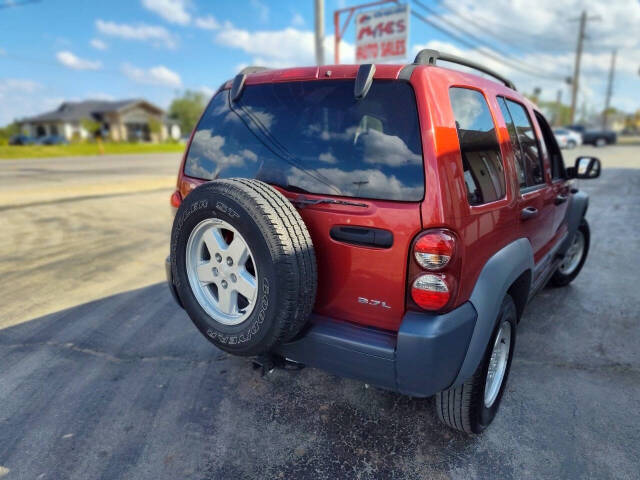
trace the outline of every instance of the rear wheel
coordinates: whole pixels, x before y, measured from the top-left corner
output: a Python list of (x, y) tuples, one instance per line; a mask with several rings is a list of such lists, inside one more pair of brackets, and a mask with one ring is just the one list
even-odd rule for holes
[(442, 422), (454, 429), (469, 433), (481, 433), (493, 420), (498, 410), (502, 398), (509, 373), (515, 345), (517, 316), (515, 304), (510, 295), (506, 295), (502, 303), (498, 316), (494, 333), (488, 346), (483, 360), (472, 377), (460, 385), (436, 394), (436, 408), (438, 416)]
[(568, 149), (572, 149), (576, 147), (577, 146), (575, 141), (573, 140), (569, 140), (567, 143), (567, 147)]
[(598, 147), (602, 147), (606, 145), (607, 143), (606, 139), (604, 138), (597, 138), (595, 142), (595, 146)]
[(577, 277), (583, 266), (588, 254), (590, 242), (590, 230), (587, 221), (583, 218), (565, 255), (562, 262), (554, 274), (551, 278), (551, 283), (556, 286), (563, 286), (567, 285)]

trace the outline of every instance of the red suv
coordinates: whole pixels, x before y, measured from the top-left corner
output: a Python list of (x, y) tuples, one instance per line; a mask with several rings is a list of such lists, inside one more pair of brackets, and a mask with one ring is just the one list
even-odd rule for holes
[[(547, 283), (566, 285), (578, 275), (589, 249), (589, 226), (584, 218), (589, 198), (572, 185), (572, 178), (594, 178), (600, 175), (600, 161), (591, 157), (578, 158), (574, 167), (566, 168), (550, 127), (538, 108), (517, 92), (511, 82), (481, 65), (426, 49), (409, 65), (342, 65), (271, 70), (251, 67), (221, 86), (208, 105), (189, 141), (171, 202), (177, 208), (166, 269), (172, 293), (204, 336), (226, 352), (312, 366), (414, 397), (436, 396), (437, 414), (449, 427), (478, 434), (492, 421), (500, 403), (514, 351), (517, 324), (529, 299)], [(486, 73), (497, 81), (435, 65), (441, 61), (457, 63)]]

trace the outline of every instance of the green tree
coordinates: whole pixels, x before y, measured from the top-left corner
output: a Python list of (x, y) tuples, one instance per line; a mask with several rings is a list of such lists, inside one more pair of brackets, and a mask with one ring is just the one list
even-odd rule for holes
[(11, 137), (20, 133), (20, 127), (16, 122), (12, 122), (4, 127), (0, 127), (0, 145), (8, 144), (8, 141)]
[(192, 131), (206, 105), (206, 98), (204, 93), (186, 90), (183, 95), (173, 100), (169, 108), (169, 117), (177, 121), (181, 129), (182, 135), (187, 134)]
[(160, 137), (162, 128), (162, 124), (158, 119), (151, 117), (150, 117), (148, 121), (148, 124), (150, 133), (156, 137), (154, 141), (160, 141)]
[(101, 123), (94, 120), (86, 118), (81, 121), (81, 126), (92, 136), (101, 136), (101, 127), (102, 129)]

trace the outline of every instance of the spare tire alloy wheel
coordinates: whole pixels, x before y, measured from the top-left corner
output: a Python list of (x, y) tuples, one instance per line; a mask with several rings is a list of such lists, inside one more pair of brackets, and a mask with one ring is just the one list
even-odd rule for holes
[(186, 268), (191, 289), (201, 307), (213, 318), (225, 325), (237, 325), (245, 321), (252, 312), (256, 304), (258, 279), (252, 254), (245, 240), (237, 230), (223, 219), (205, 219), (198, 224), (190, 234), (187, 245)]
[(227, 179), (206, 183), (193, 190), (184, 200), (177, 212), (172, 229), (171, 252), (172, 280), (185, 311), (202, 334), (219, 348), (237, 355), (256, 355), (267, 352), (279, 343), (290, 340), (298, 334), (307, 321), (315, 301), (317, 286), (317, 270), (314, 250), (308, 230), (298, 212), (282, 194), (267, 184), (256, 180), (242, 179)]

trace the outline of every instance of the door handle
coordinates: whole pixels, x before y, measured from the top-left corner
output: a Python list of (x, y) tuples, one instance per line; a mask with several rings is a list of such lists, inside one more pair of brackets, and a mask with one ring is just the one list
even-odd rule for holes
[(533, 207), (527, 207), (521, 210), (521, 220), (525, 221), (533, 218), (537, 216), (539, 210)]
[(566, 195), (558, 194), (560, 195), (556, 196), (555, 201), (554, 200), (555, 205), (559, 205), (566, 202), (568, 200), (568, 196)]

